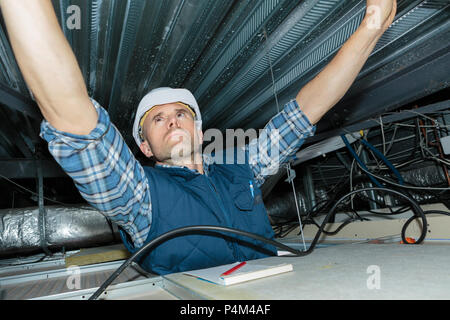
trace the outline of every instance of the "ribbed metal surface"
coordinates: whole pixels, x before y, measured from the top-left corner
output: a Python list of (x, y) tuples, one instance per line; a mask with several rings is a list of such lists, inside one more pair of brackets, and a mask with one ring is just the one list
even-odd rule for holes
[(373, 54), (377, 53), (380, 50), (401, 37), (410, 32), (420, 25), (425, 23), (434, 16), (442, 13), (442, 12), (450, 7), (450, 3), (445, 0), (439, 0), (435, 1), (423, 1), (418, 6), (407, 12), (403, 16), (399, 17), (383, 35), (379, 40), (374, 50)]
[(113, 120), (119, 129), (123, 130), (125, 136), (130, 134), (130, 122), (134, 115), (135, 109), (141, 97), (152, 88), (160, 86), (181, 86), (197, 61), (215, 30), (233, 3), (229, 2), (216, 2), (189, 0), (183, 1), (141, 1), (129, 2), (125, 12), (123, 25), (113, 77), (113, 85), (110, 91), (109, 101), (102, 101), (110, 109)]
[(11, 49), (7, 41), (6, 34), (4, 30), (0, 29), (0, 81), (16, 91), (22, 94), (27, 95), (26, 87), (23, 82), (23, 79), (21, 75), (17, 65)]
[[(295, 59), (299, 62), (292, 65), (286, 73), (282, 75), (276, 75), (275, 85), (275, 90), (278, 92), (290, 85), (299, 78), (338, 50), (342, 45), (358, 27), (364, 15), (365, 9), (364, 3), (360, 1), (360, 4), (353, 9), (346, 17), (340, 19), (346, 22), (343, 23), (339, 21), (322, 34), (327, 36), (319, 39), (309, 47), (305, 48), (301, 55)], [(223, 128), (234, 127), (235, 124), (254, 112), (255, 108), (263, 104), (269, 99), (273, 98), (273, 91), (269, 89), (273, 83), (269, 83), (267, 88), (239, 107), (239, 110), (235, 111), (229, 119), (223, 123)]]
[[(256, 130), (275, 113), (273, 92), (291, 94), (291, 99), (300, 88), (318, 72), (357, 28), (364, 14), (365, 0), (256, 0), (213, 1), (193, 0), (52, 0), (63, 31), (77, 58), (90, 95), (105, 107), (133, 151), (138, 151), (131, 138), (131, 127), (136, 107), (143, 95), (151, 89), (160, 86), (186, 87), (192, 91), (199, 102), (203, 114), (204, 128), (215, 127), (221, 129), (254, 126)], [(449, 2), (442, 0), (398, 0), (398, 15), (392, 26), (381, 38), (360, 76), (376, 71), (415, 43), (430, 28), (438, 28), (444, 16), (449, 16)], [(0, 82), (26, 98), (31, 97), (19, 72), (3, 27), (0, 23)], [(0, 135), (0, 155), (6, 158), (24, 156), (11, 143), (19, 133), (2, 126)], [(38, 124), (41, 119), (37, 118), (22, 132), (25, 145), (39, 140), (45, 150), (45, 143), (38, 139)], [(67, 9), (76, 5), (81, 11), (81, 29), (70, 29), (66, 23), (73, 13)], [(25, 122), (17, 107), (6, 110), (6, 116), (11, 118), (11, 127), (19, 128)], [(273, 67), (275, 86), (270, 74), (270, 62)], [(2, 108), (12, 99), (4, 99)], [(389, 48), (396, 48), (396, 54)], [(282, 96), (280, 102), (287, 100)], [(422, 96), (430, 92), (425, 90)]]
[[(266, 73), (270, 67), (270, 63), (276, 63), (292, 49), (296, 45), (328, 15), (342, 1), (334, 0), (336, 1), (310, 1), (312, 4), (305, 4), (306, 1), (300, 6), (286, 19), (289, 26), (285, 33), (276, 30), (274, 34), (281, 33), (281, 37), (275, 42), (270, 44), (270, 48), (264, 48), (255, 59), (250, 60), (240, 73), (235, 76), (205, 108), (203, 119), (208, 122), (212, 114), (218, 115), (217, 109), (220, 110), (220, 107), (215, 107), (215, 104), (228, 104), (234, 99), (244, 92), (248, 87)], [(309, 11), (301, 10), (308, 5), (312, 7)], [(260, 30), (259, 36), (267, 36), (262, 32), (265, 30)], [(288, 20), (296, 20), (295, 24)], [(283, 29), (283, 26), (278, 27)]]
[(99, 35), (98, 31), (100, 26), (100, 19), (102, 0), (94, 0), (92, 3), (91, 11), (90, 28), (90, 32), (89, 36), (90, 40), (90, 63), (89, 67), (90, 71), (89, 75), (88, 84), (89, 91), (92, 92), (92, 89), (95, 88), (97, 81), (96, 75), (98, 67), (98, 51), (100, 46), (99, 41)]
[(122, 82), (126, 76), (125, 74), (131, 60), (134, 47), (136, 43), (138, 28), (145, 4), (143, 1), (127, 1), (125, 16), (123, 23), (122, 32), (120, 36), (120, 45), (118, 51), (118, 56), (115, 65), (115, 69), (112, 86), (110, 94), (110, 107), (111, 113), (117, 112), (116, 108), (119, 98), (120, 91), (123, 85)]
[(241, 51), (246, 43), (252, 38), (280, 1), (276, 0), (269, 0), (267, 1), (261, 0), (253, 11), (253, 12), (242, 26), (240, 30), (236, 30), (235, 35), (231, 40), (225, 50), (220, 55), (218, 59), (213, 63), (213, 67), (211, 69), (205, 76), (198, 89), (194, 90), (197, 97), (202, 97), (208, 85), (225, 69), (232, 59), (235, 59), (237, 54)]
[[(23, 300), (58, 294), (75, 291), (77, 289), (69, 286), (68, 285), (68, 280), (71, 275), (71, 272), (63, 272), (64, 276), (45, 279), (35, 280), (2, 286), (0, 293), (0, 300)], [(79, 289), (85, 289), (100, 287), (116, 269), (111, 269), (109, 270), (90, 272), (80, 274)], [(113, 282), (112, 284), (124, 283), (126, 282), (145, 279), (146, 278), (133, 268), (129, 267), (124, 270)], [(48, 274), (52, 272), (52, 270), (47, 270)]]
[[(244, 122), (262, 106), (274, 98), (272, 88), (275, 87), (276, 92), (280, 92), (293, 85), (296, 85), (304, 77), (312, 72), (319, 72), (318, 67), (324, 61), (328, 61), (351, 35), (356, 30), (364, 16), (365, 8), (365, 1), (361, 1), (356, 5), (342, 18), (337, 20), (337, 22), (321, 34), (326, 36), (319, 36), (295, 58), (298, 63), (293, 63), (290, 67), (274, 64), (274, 70), (287, 70), (284, 72), (275, 73), (275, 84), (273, 85), (268, 76), (265, 80), (265, 85), (261, 85), (258, 92), (255, 92), (245, 100), (240, 100), (232, 110), (227, 109), (227, 119), (220, 119), (220, 121), (213, 121), (212, 125), (217, 126), (221, 129), (237, 127)], [(378, 45), (372, 54), (373, 55), (381, 50), (391, 43), (399, 39), (419, 26), (425, 23), (434, 17), (448, 10), (449, 4), (443, 1), (422, 1), (419, 5), (406, 12), (399, 17), (382, 37)], [(299, 91), (301, 88), (301, 82), (298, 86)], [(220, 104), (216, 107), (220, 109)], [(275, 106), (272, 110), (276, 111)]]

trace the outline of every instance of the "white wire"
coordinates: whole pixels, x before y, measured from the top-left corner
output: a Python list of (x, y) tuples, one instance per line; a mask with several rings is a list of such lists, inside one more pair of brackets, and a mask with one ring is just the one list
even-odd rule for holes
[[(410, 135), (400, 138), (394, 140), (394, 142), (398, 142), (411, 139), (412, 138), (417, 137), (415, 136), (417, 135), (413, 134), (411, 135)], [(382, 145), (380, 144), (373, 144), (374, 147), (378, 147)]]
[(399, 184), (384, 178), (369, 171), (363, 168), (357, 162), (358, 167), (364, 172), (373, 176), (376, 178), (393, 185), (404, 188), (420, 190), (450, 190), (450, 187), (445, 188), (429, 187), (425, 186), (423, 187), (419, 187), (403, 185)]
[[(399, 184), (396, 183), (384, 178), (369, 171), (363, 168), (362, 167), (359, 163), (356, 163), (360, 169), (366, 173), (371, 175), (378, 179), (379, 179), (390, 184), (405, 188), (411, 189), (422, 190), (450, 190), (450, 187), (446, 188), (428, 187), (423, 187), (407, 186)], [(439, 161), (448, 165), (450, 165), (450, 163), (448, 163), (444, 160), (438, 158), (430, 151), (423, 145), (422, 135), (420, 135), (419, 145), (421, 149), (426, 151), (431, 154), (434, 159)], [(412, 112), (415, 113), (417, 112)]]
[[(301, 219), (296, 193), (295, 186), (293, 180), (293, 179), (289, 179), (291, 183), (293, 191), (296, 208), (297, 214), (299, 221), (299, 225), (302, 242), (305, 250), (306, 250), (306, 246), (303, 233), (303, 229)], [(288, 177), (290, 178), (290, 173), (291, 167), (289, 162), (287, 165)]]
[[(354, 158), (351, 165), (350, 174), (350, 192), (354, 191), (353, 190), (352, 175), (352, 174), (355, 161), (355, 160)], [(354, 209), (353, 200), (354, 195), (351, 195), (350, 200), (351, 204), (351, 208)]]
[[(393, 163), (392, 165), (397, 169), (408, 165), (416, 162), (420, 162), (424, 160), (421, 159), (414, 159), (401, 163)], [(385, 165), (377, 166), (366, 166), (370, 169), (375, 169), (377, 168), (381, 170), (390, 170), (392, 169)]]
[(385, 136), (384, 133), (384, 128), (383, 128), (384, 126), (382, 121), (382, 117), (380, 115), (380, 126), (381, 130), (382, 142), (383, 155), (386, 155)]
[[(36, 196), (39, 196), (39, 194), (19, 184), (0, 174), (0, 177), (11, 183), (24, 190)], [(74, 205), (64, 203), (47, 197), (43, 196), (43, 199), (47, 200), (60, 205), (68, 207), (72, 206)], [(93, 208), (86, 208), (86, 210), (99, 211)]]
[[(392, 125), (399, 126), (407, 127), (418, 128), (416, 127), (423, 128), (438, 128), (434, 125), (417, 125), (419, 126), (412, 124), (395, 123), (391, 123)], [(441, 124), (443, 125), (439, 125), (439, 127), (445, 128), (449, 128), (450, 126), (450, 125), (445, 125)]]
[[(353, 183), (352, 179), (353, 173), (352, 175), (353, 171), (354, 165), (356, 161), (355, 160), (357, 159), (353, 159), (351, 166), (350, 173), (350, 192), (354, 191), (353, 190)], [(356, 195), (357, 194), (354, 194), (350, 196), (351, 208), (354, 209), (353, 200)], [(358, 156), (359, 157), (362, 151), (363, 146), (361, 144), (356, 151), (356, 152)]]
[[(291, 175), (290, 176), (291, 164), (289, 161), (286, 168), (287, 174), (292, 186), (296, 208), (297, 213), (299, 222), (300, 231), (302, 242), (305, 250), (306, 252), (306, 246), (303, 233), (303, 229), (301, 219), (295, 188), (294, 184), (293, 179), (290, 179)], [(269, 62), (270, 71), (271, 75), (273, 92), (276, 104), (278, 114), (280, 111), (279, 105), (275, 84), (275, 80), (274, 76), (272, 63), (269, 52), (267, 50), (266, 52), (267, 58)], [(263, 28), (265, 39), (267, 42), (267, 33), (265, 28)]]
[[(427, 141), (423, 142), (422, 137), (420, 134), (419, 145), (422, 151), (426, 151), (429, 155), (430, 154), (432, 159), (441, 163), (446, 164), (444, 165), (450, 166), (450, 162), (447, 161), (436, 156), (436, 155), (431, 152), (427, 146)], [(425, 139), (428, 135), (427, 132), (425, 132)]]
[(433, 123), (438, 124), (440, 123), (437, 120), (423, 114), (419, 112), (411, 110), (404, 110), (404, 111), (416, 114), (425, 118), (432, 121)]
[[(433, 125), (420, 125), (419, 127), (430, 127), (435, 128), (436, 126), (443, 127), (450, 127), (450, 125), (446, 125), (437, 121), (437, 120), (423, 114), (422, 113), (411, 110), (403, 110), (402, 112), (404, 111), (416, 114), (417, 115), (421, 116), (433, 122), (435, 124)], [(416, 125), (411, 125), (394, 122), (391, 122), (390, 125), (406, 126), (411, 127), (417, 127)], [(380, 121), (374, 118), (371, 119), (371, 120), (381, 125)], [(397, 114), (395, 113), (385, 113), (384, 116), (392, 114)]]
[(447, 161), (443, 159), (439, 158), (428, 149), (429, 148), (423, 147), (421, 144), (421, 148), (425, 151), (428, 152), (431, 156), (431, 158), (442, 163), (447, 164), (445, 165), (450, 166), (450, 162)]

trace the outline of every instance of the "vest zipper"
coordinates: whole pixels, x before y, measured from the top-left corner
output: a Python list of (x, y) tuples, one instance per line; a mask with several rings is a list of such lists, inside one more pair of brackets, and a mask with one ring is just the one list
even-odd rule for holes
[[(227, 226), (231, 228), (233, 227), (231, 223), (231, 221), (228, 216), (228, 214), (223, 205), (222, 200), (214, 184), (210, 178), (206, 177), (207, 182), (208, 180), (208, 185), (210, 185), (211, 190), (214, 191), (215, 196), (220, 208), (222, 211), (226, 220)], [(234, 242), (236, 241), (231, 241), (231, 244), (233, 248), (234, 253), (234, 257), (239, 261), (241, 261), (241, 257), (236, 243)]]

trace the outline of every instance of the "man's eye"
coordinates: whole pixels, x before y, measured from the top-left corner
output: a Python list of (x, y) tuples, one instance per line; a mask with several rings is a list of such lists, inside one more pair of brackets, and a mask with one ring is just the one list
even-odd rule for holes
[(156, 117), (154, 120), (155, 122), (159, 122), (163, 120), (164, 119), (160, 117)]
[(183, 117), (186, 115), (182, 112), (180, 112), (176, 115), (179, 117)]

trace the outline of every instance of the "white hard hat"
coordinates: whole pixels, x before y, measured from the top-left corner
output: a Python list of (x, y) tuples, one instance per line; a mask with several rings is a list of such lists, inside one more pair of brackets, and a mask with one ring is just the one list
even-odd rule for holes
[(133, 126), (133, 136), (138, 146), (143, 142), (140, 135), (140, 121), (144, 114), (153, 107), (164, 104), (180, 102), (188, 105), (195, 113), (195, 120), (196, 128), (200, 130), (202, 125), (201, 114), (196, 100), (192, 93), (188, 90), (183, 88), (160, 87), (152, 90), (143, 97), (138, 106)]

